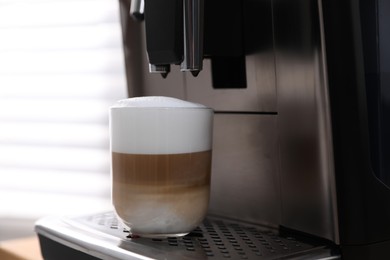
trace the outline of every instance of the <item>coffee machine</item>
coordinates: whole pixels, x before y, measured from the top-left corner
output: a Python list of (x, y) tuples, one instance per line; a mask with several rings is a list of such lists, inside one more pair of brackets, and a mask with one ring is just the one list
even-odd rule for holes
[[(194, 231), (191, 239), (159, 241), (120, 241), (118, 248), (129, 252), (128, 259), (146, 259), (162, 257), (166, 259), (219, 259), (226, 258), (289, 259), (390, 259), (390, 160), (386, 160), (390, 150), (389, 125), (390, 67), (390, 4), (383, 0), (302, 0), (298, 1), (280, 0), (163, 0), (120, 0), (125, 61), (129, 96), (169, 96), (203, 104), (215, 109), (212, 180), (209, 214), (220, 231), (214, 231), (207, 219), (204, 227)], [(113, 249), (102, 242), (112, 239), (105, 236), (100, 240), (76, 239), (58, 239), (57, 224), (63, 228), (61, 232), (74, 237), (86, 218), (60, 224), (56, 221), (38, 223), (37, 228), (43, 251), (61, 244), (100, 258), (105, 258)], [(234, 230), (240, 238), (243, 246), (232, 256), (228, 247), (238, 249), (226, 233)], [(241, 233), (246, 232), (266, 249), (257, 251), (259, 245), (249, 243)], [(188, 247), (194, 236), (203, 252), (191, 255), (189, 251), (196, 251), (193, 246)], [(207, 240), (214, 241), (219, 255), (201, 243)], [(89, 221), (102, 222), (102, 216), (89, 216)], [(107, 258), (122, 258), (118, 252)], [(115, 228), (119, 225), (115, 220), (108, 225)], [(245, 228), (234, 228), (244, 224)]]

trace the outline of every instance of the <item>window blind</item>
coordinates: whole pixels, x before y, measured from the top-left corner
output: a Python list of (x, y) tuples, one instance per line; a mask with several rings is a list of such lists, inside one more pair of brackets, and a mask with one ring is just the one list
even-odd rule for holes
[(49, 214), (75, 213), (95, 209), (109, 201), (110, 193), (110, 176), (108, 118), (108, 107), (117, 100), (127, 97), (118, 0), (2, 0), (0, 4), (0, 206), (0, 215), (10, 215), (39, 216)]

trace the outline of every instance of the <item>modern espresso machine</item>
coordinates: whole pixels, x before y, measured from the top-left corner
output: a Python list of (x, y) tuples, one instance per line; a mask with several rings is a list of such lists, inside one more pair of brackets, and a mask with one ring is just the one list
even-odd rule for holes
[(203, 225), (182, 239), (126, 239), (126, 232), (111, 213), (69, 220), (55, 220), (38, 223), (37, 228), (45, 258), (62, 259), (52, 251), (76, 255), (81, 259), (226, 259), (390, 259), (390, 159), (390, 91), (390, 2), (383, 0), (183, 0), (120, 0), (122, 26), (129, 96), (169, 96), (204, 104), (215, 109), (211, 197), (208, 217)]

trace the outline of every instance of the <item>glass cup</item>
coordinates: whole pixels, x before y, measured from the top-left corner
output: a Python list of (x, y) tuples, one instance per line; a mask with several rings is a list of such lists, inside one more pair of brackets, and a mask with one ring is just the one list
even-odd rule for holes
[(130, 230), (130, 234), (147, 237), (166, 237), (186, 235), (199, 225), (205, 217), (209, 204), (212, 145), (213, 110), (202, 105), (166, 97), (140, 97), (121, 100), (110, 108), (110, 134), (112, 189), (112, 201), (117, 215)]

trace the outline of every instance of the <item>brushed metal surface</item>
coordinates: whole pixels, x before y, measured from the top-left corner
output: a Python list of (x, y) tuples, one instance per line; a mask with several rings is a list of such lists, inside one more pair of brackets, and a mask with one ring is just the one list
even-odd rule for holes
[(277, 154), (276, 116), (272, 115), (216, 114), (214, 120), (214, 132), (213, 155), (210, 209), (211, 214), (228, 217), (251, 222), (276, 226), (279, 224), (280, 216), (279, 178), (277, 174), (276, 166)]
[[(214, 126), (215, 133), (214, 138), (213, 156), (212, 191), (210, 207), (210, 213), (217, 215), (276, 226), (278, 225), (280, 217), (279, 181), (276, 169), (277, 152), (276, 139), (276, 115), (246, 114), (228, 114), (216, 114)], [(144, 31), (141, 24), (136, 24), (132, 21), (127, 21), (131, 25), (125, 35), (133, 35), (133, 42), (127, 44), (127, 59), (131, 58), (130, 53), (134, 55), (138, 54), (136, 62), (127, 60), (127, 68), (129, 96), (146, 95), (160, 95), (176, 97), (202, 103), (221, 111), (274, 111), (276, 107), (276, 95), (273, 56), (272, 52), (265, 52), (261, 54), (255, 54), (247, 57), (248, 88), (243, 90), (236, 89), (216, 90), (211, 87), (210, 61), (205, 60), (203, 70), (196, 79), (189, 74), (180, 72), (176, 65), (165, 80), (159, 75), (148, 74), (148, 64), (146, 55)], [(271, 35), (269, 40), (273, 41)]]
[(336, 200), (333, 160), (333, 156), (330, 115), (326, 77), (323, 37), (321, 19), (321, 8), (317, 1), (311, 0), (292, 1), (286, 0), (274, 1), (274, 6), (276, 66), (278, 105), (278, 120), (280, 147), (280, 161), (282, 209), (282, 225), (338, 242), (338, 234)]
[(220, 260), (229, 259), (288, 259), (292, 260), (313, 259), (341, 259), (333, 248), (315, 240), (302, 239), (291, 234), (280, 233), (276, 230), (272, 230), (256, 225), (251, 225), (221, 218), (208, 217), (194, 230), (184, 237), (152, 238), (128, 238), (129, 230), (117, 218), (114, 212), (103, 212), (91, 215), (76, 217), (47, 217), (39, 220), (35, 225), (35, 229), (39, 236), (43, 255), (56, 259), (63, 259), (64, 252), (69, 253), (69, 251), (57, 250), (59, 245), (78, 250), (67, 256), (73, 255), (73, 259), (85, 259), (80, 255), (81, 251), (97, 259), (173, 259), (181, 260), (200, 259)]
[(130, 16), (129, 10), (131, 4), (129, 0), (120, 0), (119, 2), (120, 6), (120, 10), (119, 10), (121, 22), (122, 34), (123, 48), (125, 60), (125, 68), (128, 91), (128, 96), (137, 96), (141, 95), (141, 87), (143, 84), (143, 60), (142, 53), (138, 51), (142, 48), (141, 27), (139, 23), (134, 21)]
[[(254, 51), (255, 47), (250, 46), (246, 58), (246, 66), (247, 88), (243, 89), (213, 89), (212, 82), (211, 68), (209, 59), (204, 59), (203, 64), (203, 69), (197, 77), (193, 77), (190, 73), (186, 73), (180, 72), (180, 66), (172, 65), (171, 70), (166, 79), (162, 79), (161, 75), (149, 73), (149, 70), (146, 49), (144, 25), (131, 19), (128, 11), (130, 7), (130, 3), (126, 0), (121, 0), (121, 14), (124, 43), (124, 48), (126, 60), (126, 71), (128, 83), (128, 90), (129, 96), (153, 95), (170, 96), (204, 104), (218, 111), (251, 112), (275, 112), (277, 108), (276, 99), (275, 76), (275, 68), (273, 46), (272, 23), (272, 19), (260, 20), (261, 41), (262, 49)], [(260, 1), (246, 1), (252, 3), (247, 9), (254, 13), (249, 14), (252, 20), (259, 15), (255, 11), (268, 13), (267, 17), (271, 17), (271, 0), (261, 1), (264, 4), (252, 4)]]
[[(263, 112), (276, 112), (276, 106), (275, 69), (272, 49), (264, 52), (246, 56), (246, 66), (247, 88), (241, 89), (213, 89), (212, 82), (211, 63), (209, 59), (205, 59), (203, 63), (203, 69), (197, 77), (195, 78), (190, 75), (185, 75), (187, 90), (187, 96), (190, 101), (201, 103), (213, 108), (218, 111)], [(272, 42), (272, 35), (270, 39)]]
[[(204, 60), (204, 68), (197, 78), (186, 76), (187, 91), (189, 100), (203, 103), (219, 111), (262, 112), (277, 112), (275, 75), (275, 69), (272, 22), (272, 0), (246, 0), (242, 2), (243, 6), (243, 40), (245, 60), (247, 88), (243, 89), (213, 89), (212, 82), (212, 76), (209, 59)], [(241, 37), (238, 35), (232, 35), (232, 37)]]
[[(251, 34), (246, 43), (250, 51), (246, 55), (247, 89), (213, 89), (211, 82), (210, 60), (204, 59), (204, 68), (196, 79), (187, 73), (182, 73), (178, 66), (173, 66), (167, 80), (158, 75), (149, 74), (142, 24), (127, 26), (126, 60), (129, 91), (129, 96), (146, 95), (158, 95), (171, 96), (205, 104), (220, 112), (215, 117), (215, 127), (213, 158), (212, 189), (210, 213), (231, 218), (272, 225), (281, 225), (332, 240), (338, 243), (338, 231), (332, 141), (330, 126), (324, 53), (324, 37), (321, 27), (321, 1), (311, 0), (290, 1), (286, 0), (246, 0), (247, 8), (262, 15), (246, 17), (246, 32)], [(259, 112), (277, 112), (277, 115), (264, 115)], [(253, 112), (260, 114), (244, 113)]]

